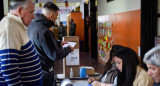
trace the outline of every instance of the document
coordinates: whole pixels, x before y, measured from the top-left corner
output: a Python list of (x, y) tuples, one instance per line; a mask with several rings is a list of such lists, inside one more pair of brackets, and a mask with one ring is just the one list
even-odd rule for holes
[(76, 42), (66, 42), (69, 44), (65, 44), (61, 47), (66, 47), (70, 45), (72, 47), (74, 47), (76, 44)]
[(74, 51), (70, 53), (66, 56), (66, 63), (67, 67), (69, 65), (79, 65), (79, 49), (74, 49)]

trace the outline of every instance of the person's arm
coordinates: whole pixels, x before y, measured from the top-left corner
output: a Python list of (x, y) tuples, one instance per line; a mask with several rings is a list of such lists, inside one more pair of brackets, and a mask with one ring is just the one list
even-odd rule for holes
[(8, 85), (8, 86), (12, 86), (10, 85), (15, 86), (13, 84), (17, 85), (18, 86), (22, 85), (21, 84), (20, 74), (19, 71), (17, 63), (18, 65), (18, 57), (19, 59), (18, 53), (19, 51), (15, 49), (4, 49), (6, 50), (2, 50), (0, 51), (1, 55), (0, 53), (1, 57), (1, 73), (2, 73), (4, 78)]
[(58, 46), (54, 38), (54, 36), (52, 32), (48, 30), (48, 31), (43, 32), (41, 41), (42, 47), (45, 53), (51, 60), (55, 61), (57, 59), (62, 59), (68, 55), (71, 51), (72, 50), (70, 46), (63, 48), (59, 49), (61, 48), (58, 48)]
[(138, 80), (137, 81), (137, 85), (135, 82), (136, 86), (153, 86), (154, 82), (152, 78), (148, 75), (144, 76), (140, 79)]
[(117, 85), (108, 84), (97, 81), (95, 81), (90, 84), (93, 86), (115, 86)]
[(59, 48), (63, 47), (61, 46), (62, 42), (61, 40), (56, 40), (56, 42)]
[(92, 86), (117, 86), (117, 77), (115, 77), (114, 82), (113, 84), (108, 84), (98, 81), (95, 80), (97, 79), (91, 79), (94, 81), (90, 82)]
[(20, 86), (22, 85), (20, 75), (19, 68), (18, 63), (19, 65), (19, 50), (18, 48), (22, 45), (17, 45), (22, 43), (19, 41), (17, 40), (19, 40), (17, 36), (16, 38), (17, 34), (14, 33), (17, 31), (12, 31), (14, 32), (10, 31), (13, 32), (9, 34), (8, 35), (9, 31), (8, 32), (3, 34), (0, 38), (1, 38), (0, 41), (1, 41), (0, 44), (0, 55), (1, 61), (0, 61), (1, 63), (0, 64), (1, 68), (0, 69), (1, 73), (4, 78), (5, 82), (4, 82), (1, 80), (2, 82), (0, 83), (5, 83), (6, 82), (8, 86)]

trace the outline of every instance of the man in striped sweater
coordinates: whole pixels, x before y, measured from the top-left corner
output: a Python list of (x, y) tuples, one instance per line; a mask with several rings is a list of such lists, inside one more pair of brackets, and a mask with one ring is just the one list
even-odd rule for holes
[(38, 55), (37, 54), (31, 41), (30, 41), (26, 32), (27, 28), (31, 21), (34, 17), (33, 13), (34, 11), (34, 5), (32, 1), (33, 0), (11, 0), (11, 4), (10, 11), (6, 17), (4, 17), (0, 23), (0, 86), (42, 86), (42, 74), (41, 67)]

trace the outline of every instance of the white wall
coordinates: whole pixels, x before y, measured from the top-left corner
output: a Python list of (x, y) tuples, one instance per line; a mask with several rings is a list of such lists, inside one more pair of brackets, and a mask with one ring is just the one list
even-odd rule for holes
[(3, 0), (4, 6), (4, 15), (7, 15), (8, 13), (8, 0)]
[(107, 3), (106, 0), (97, 0), (98, 2), (98, 16), (105, 15), (113, 14), (118, 13), (130, 11), (135, 10), (137, 10), (141, 8), (141, 0), (115, 0)]

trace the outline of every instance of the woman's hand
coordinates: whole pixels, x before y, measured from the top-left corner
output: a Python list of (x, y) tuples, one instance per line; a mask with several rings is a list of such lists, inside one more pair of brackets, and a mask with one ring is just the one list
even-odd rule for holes
[(94, 77), (90, 77), (88, 80), (88, 83), (90, 83), (96, 79)]
[(94, 83), (93, 81), (91, 85), (94, 86), (113, 86), (110, 84), (108, 84), (97, 81), (94, 81)]

